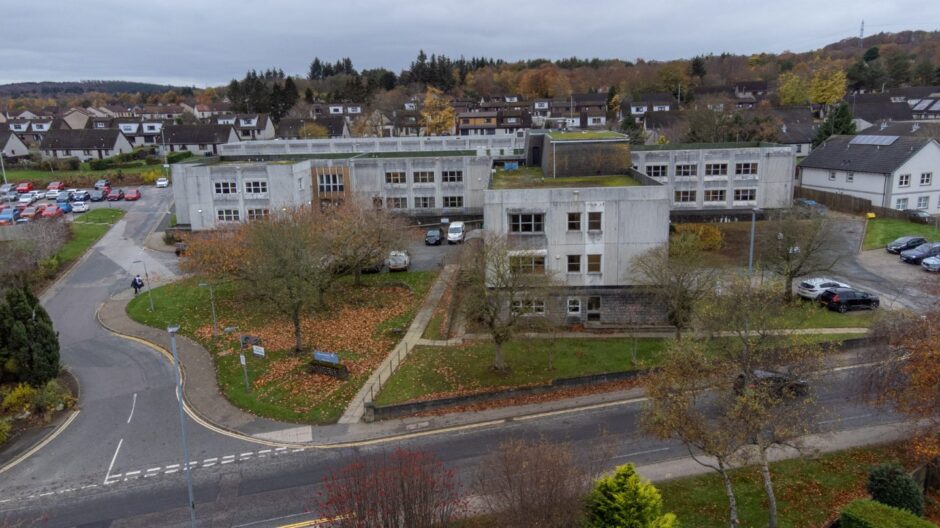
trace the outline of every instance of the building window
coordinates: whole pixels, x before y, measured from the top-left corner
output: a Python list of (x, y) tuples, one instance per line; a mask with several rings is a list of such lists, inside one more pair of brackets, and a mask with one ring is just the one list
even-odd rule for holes
[(232, 181), (220, 181), (214, 183), (215, 194), (221, 194), (225, 195), (230, 194), (237, 194), (237, 187), (236, 182)]
[(675, 192), (675, 203), (690, 203), (696, 201), (696, 194), (697, 194), (695, 190), (680, 190)]
[(510, 273), (533, 274), (544, 274), (545, 270), (545, 256), (514, 255), (509, 257), (510, 267)]
[(570, 315), (580, 315), (581, 311), (581, 302), (579, 298), (567, 298), (567, 313)]
[(835, 181), (836, 179), (836, 172), (834, 171), (829, 171), (828, 176), (828, 180), (831, 181)]
[(736, 163), (735, 168), (735, 175), (757, 175), (758, 171), (758, 163)]
[(581, 255), (567, 255), (567, 273), (581, 273)]
[(676, 176), (678, 177), (682, 176), (686, 177), (690, 177), (697, 176), (697, 165), (693, 164), (680, 164), (676, 166)]
[(322, 174), (318, 176), (318, 193), (340, 192), (344, 192), (344, 182), (342, 174)]
[(217, 211), (217, 220), (225, 222), (230, 222), (239, 221), (239, 211), (236, 209), (221, 209)]
[(448, 208), (463, 208), (463, 196), (443, 196), (443, 207)]
[(705, 165), (705, 176), (727, 176), (728, 172), (728, 163), (711, 163)]
[(588, 231), (602, 231), (602, 212), (588, 212)]
[(906, 187), (910, 186), (911, 175), (909, 174), (903, 174), (899, 175), (898, 183), (899, 187)]
[(267, 181), (245, 181), (245, 192), (251, 194), (259, 194), (268, 192), (267, 185)]
[(667, 177), (668, 165), (646, 165), (646, 171), (648, 176), (653, 177)]
[(587, 257), (587, 273), (601, 273), (601, 254), (588, 254)]
[(90, 156), (91, 154), (91, 150), (85, 149), (83, 151), (83, 155)]
[(932, 173), (927, 172), (929, 173), (922, 173), (920, 176), (920, 185), (931, 185), (932, 181)]
[(463, 174), (462, 170), (446, 170), (442, 172), (442, 181), (446, 183), (457, 183), (463, 181)]
[(386, 184), (402, 184), (406, 183), (406, 176), (405, 172), (399, 171), (392, 172), (386, 172), (385, 174)]
[(413, 174), (413, 183), (434, 183), (434, 171), (415, 171)]
[(523, 315), (542, 316), (545, 314), (545, 304), (544, 300), (536, 299), (525, 299), (523, 300), (514, 300), (512, 303), (512, 308), (515, 313)]
[(392, 209), (407, 209), (407, 197), (390, 197), (386, 199), (387, 208)]
[(908, 207), (908, 198), (899, 198), (897, 199), (896, 200), (896, 209), (900, 210), (907, 209)]
[(544, 232), (544, 214), (535, 214), (530, 213), (526, 214), (510, 214), (510, 233), (540, 233)]
[(567, 215), (567, 231), (581, 231), (581, 212), (576, 212), (572, 213), (570, 211)]
[(917, 198), (917, 209), (928, 209), (929, 205), (929, 197), (927, 196), (921, 196)]
[(756, 189), (734, 189), (734, 201), (756, 201)]
[(269, 215), (269, 209), (247, 209), (247, 220), (251, 221), (256, 220), (261, 220), (267, 218)]
[(199, 144), (198, 146), (198, 150), (203, 151), (207, 150), (207, 145), (205, 144)]
[(726, 191), (723, 189), (714, 190), (704, 190), (704, 202), (721, 202), (725, 201), (726, 197)]
[(846, 175), (846, 183), (850, 183), (854, 182), (854, 172), (847, 172)]
[(597, 296), (588, 297), (586, 310), (587, 312), (587, 321), (600, 321), (601, 317), (600, 318), (601, 302), (601, 297)]
[(435, 201), (433, 196), (416, 196), (415, 199), (415, 208), (435, 208)]

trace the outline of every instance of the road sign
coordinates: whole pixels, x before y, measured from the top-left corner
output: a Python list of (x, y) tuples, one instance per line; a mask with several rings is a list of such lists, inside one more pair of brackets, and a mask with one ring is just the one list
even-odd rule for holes
[(240, 354), (239, 359), (240, 357), (240, 364), (243, 366), (247, 365), (246, 364), (246, 358), (244, 354)]
[(314, 359), (318, 361), (335, 364), (339, 364), (339, 359), (337, 354), (333, 353), (318, 351), (314, 351)]
[(257, 356), (262, 357), (266, 356), (265, 355), (265, 350), (262, 346), (254, 345), (252, 347), (252, 353)]

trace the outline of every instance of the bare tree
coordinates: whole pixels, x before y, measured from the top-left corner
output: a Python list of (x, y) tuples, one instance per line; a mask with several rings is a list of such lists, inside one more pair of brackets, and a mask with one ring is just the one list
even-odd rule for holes
[(333, 239), (334, 243), (333, 252), (338, 264), (354, 276), (356, 285), (361, 284), (361, 271), (383, 261), (392, 249), (401, 249), (408, 236), (408, 226), (402, 218), (394, 215), (387, 209), (372, 206), (361, 199), (354, 198), (335, 209), (333, 213), (336, 217), (334, 224), (338, 230)]
[(15, 227), (17, 238), (2, 243), (2, 250), (0, 250), (0, 276), (4, 285), (24, 285), (41, 266), (51, 266), (50, 272), (55, 272), (59, 264), (57, 260), (51, 260), (68, 240), (70, 236), (69, 226), (63, 221), (46, 221), (31, 223)]
[(658, 305), (665, 307), (669, 321), (676, 329), (676, 338), (681, 340), (682, 330), (690, 324), (695, 306), (714, 284), (715, 270), (703, 265), (703, 255), (698, 238), (690, 233), (683, 233), (673, 237), (669, 243), (652, 249), (634, 259), (633, 265), (644, 284), (646, 289), (653, 297)]
[(464, 307), (468, 318), (480, 322), (491, 336), (495, 346), (493, 369), (503, 371), (508, 368), (503, 351), (503, 345), (511, 339), (517, 327), (527, 324), (535, 324), (542, 317), (537, 317), (540, 308), (545, 309), (545, 289), (552, 282), (543, 257), (523, 250), (515, 250), (508, 238), (487, 232), (481, 240), (470, 241), (465, 251), (458, 284), (464, 293)]
[(815, 215), (808, 217), (802, 216), (796, 211), (785, 211), (774, 214), (762, 227), (759, 238), (760, 246), (759, 254), (761, 263), (765, 269), (774, 273), (783, 279), (783, 300), (788, 302), (792, 300), (792, 284), (795, 279), (812, 274), (831, 270), (840, 257), (833, 248), (837, 247), (836, 235), (830, 221), (823, 216)]

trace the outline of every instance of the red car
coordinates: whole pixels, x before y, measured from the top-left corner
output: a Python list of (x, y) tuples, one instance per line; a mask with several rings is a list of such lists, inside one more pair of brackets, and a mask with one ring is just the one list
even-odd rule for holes
[(50, 206), (43, 209), (40, 215), (41, 218), (55, 218), (60, 217), (64, 215), (64, 211), (60, 208), (56, 206)]
[(64, 183), (60, 182), (52, 182), (47, 185), (47, 190), (58, 190), (60, 191), (65, 190), (66, 187)]
[(138, 190), (132, 190), (127, 192), (124, 196), (124, 200), (127, 201), (135, 201), (141, 198), (141, 192)]
[(24, 218), (26, 219), (33, 220), (40, 215), (40, 210), (35, 207), (27, 207), (20, 213), (20, 218)]
[(31, 182), (20, 182), (16, 187), (16, 191), (21, 194), (23, 194), (31, 191), (35, 188)]
[(125, 197), (125, 192), (121, 189), (117, 189), (119, 190), (113, 191), (108, 190), (106, 199), (109, 201), (119, 201)]

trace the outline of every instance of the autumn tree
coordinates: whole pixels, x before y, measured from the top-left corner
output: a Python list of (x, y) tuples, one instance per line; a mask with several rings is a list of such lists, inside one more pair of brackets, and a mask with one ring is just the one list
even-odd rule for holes
[(529, 99), (561, 97), (566, 96), (571, 92), (571, 88), (567, 78), (554, 64), (544, 64), (538, 68), (527, 70), (520, 75), (518, 83), (519, 91), (523, 96)]
[(642, 126), (633, 116), (627, 115), (622, 119), (619, 130), (628, 136), (630, 144), (637, 145), (644, 145), (647, 139), (647, 135)]
[(758, 239), (758, 258), (763, 268), (775, 274), (782, 279), (782, 301), (787, 302), (792, 300), (792, 285), (794, 280), (807, 275), (829, 271), (839, 261), (839, 254), (834, 249), (837, 235), (832, 224), (826, 217), (819, 215), (804, 217), (794, 211), (781, 211), (771, 215), (767, 221), (762, 223)]
[(911, 80), (911, 60), (909, 54), (899, 49), (893, 49), (884, 55), (884, 60), (888, 76), (890, 80), (891, 86), (895, 87), (909, 84)]
[(493, 369), (501, 372), (509, 369), (504, 354), (503, 347), (512, 337), (517, 328), (526, 324), (534, 324), (542, 318), (538, 317), (535, 307), (540, 302), (544, 308), (546, 287), (552, 282), (543, 257), (528, 254), (524, 251), (518, 251), (506, 237), (487, 232), (480, 240), (471, 241), (465, 251), (459, 277), (459, 286), (465, 297), (464, 307), (468, 319), (478, 321), (491, 336), (495, 349)]
[(928, 57), (924, 57), (914, 66), (913, 75), (914, 82), (920, 85), (932, 85), (937, 80), (936, 73), (936, 69)]
[(339, 229), (332, 238), (333, 244), (331, 252), (340, 268), (352, 274), (356, 285), (361, 285), (361, 270), (383, 262), (391, 250), (402, 249), (407, 239), (408, 226), (402, 218), (394, 215), (387, 209), (364, 203), (363, 199), (354, 198), (334, 208), (332, 223)]
[(299, 136), (303, 139), (321, 139), (328, 138), (329, 134), (325, 126), (315, 122), (308, 122), (303, 123), (298, 132)]
[(847, 81), (846, 77), (846, 73), (842, 70), (831, 65), (825, 65), (815, 71), (810, 82), (809, 93), (811, 102), (828, 106), (834, 105), (840, 102), (843, 98), (845, 94)]
[(781, 74), (778, 79), (778, 93), (780, 104), (784, 106), (793, 105), (803, 105), (809, 103), (809, 88), (805, 79), (795, 73), (789, 72)]
[(426, 92), (421, 112), (422, 124), (426, 130), (426, 134), (431, 136), (452, 134), (455, 126), (456, 116), (455, 111), (443, 94), (439, 89), (433, 87), (429, 87)]
[(687, 69), (681, 62), (672, 62), (661, 67), (656, 75), (659, 90), (670, 92), (681, 103), (690, 98), (691, 79)]
[(676, 338), (681, 340), (682, 332), (692, 321), (695, 306), (714, 284), (715, 270), (702, 263), (705, 255), (701, 248), (700, 239), (691, 233), (682, 233), (672, 237), (669, 243), (652, 249), (634, 259), (633, 266), (645, 289), (655, 300), (655, 304), (665, 308), (669, 322), (676, 328)]

